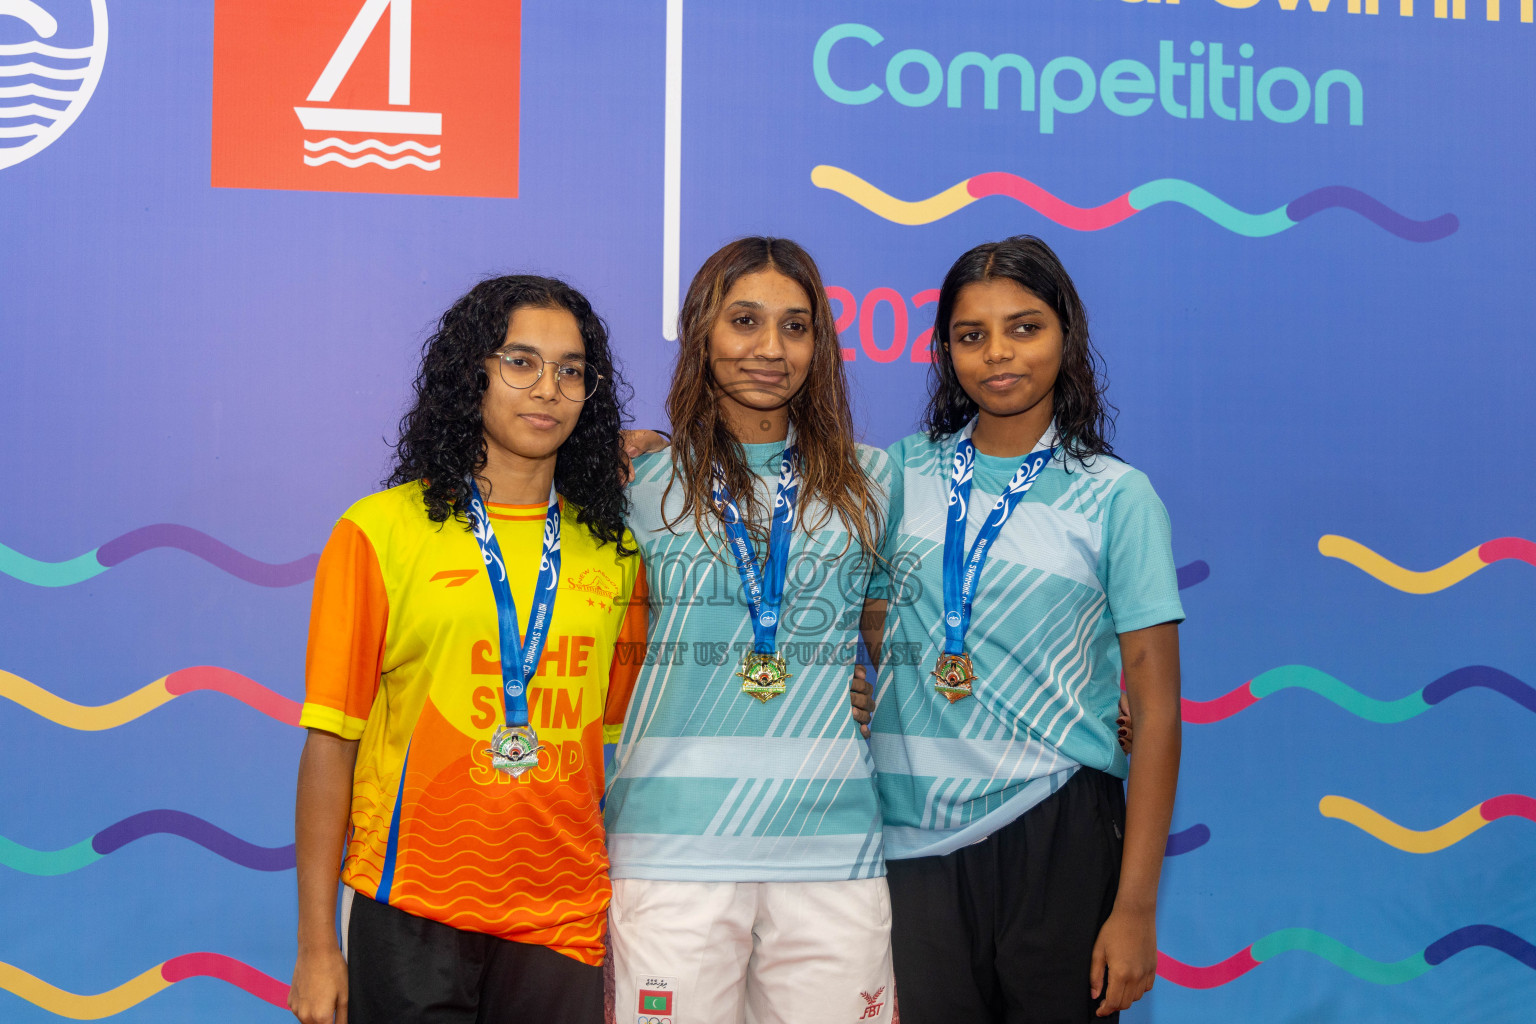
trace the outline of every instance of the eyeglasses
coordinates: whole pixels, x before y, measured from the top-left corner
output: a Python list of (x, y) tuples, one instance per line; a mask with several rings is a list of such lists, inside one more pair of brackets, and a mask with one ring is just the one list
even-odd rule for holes
[(515, 389), (528, 389), (538, 383), (548, 365), (556, 366), (555, 382), (562, 396), (571, 401), (584, 401), (593, 395), (603, 376), (591, 371), (584, 363), (543, 360), (523, 350), (492, 354), (498, 361), (500, 375), (505, 384)]

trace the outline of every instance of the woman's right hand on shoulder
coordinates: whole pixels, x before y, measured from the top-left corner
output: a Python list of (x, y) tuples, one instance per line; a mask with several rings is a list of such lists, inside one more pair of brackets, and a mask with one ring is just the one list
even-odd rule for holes
[(670, 445), (670, 438), (658, 431), (647, 429), (635, 430), (621, 430), (623, 449), (625, 458), (621, 469), (622, 482), (627, 485), (633, 477), (632, 460), (638, 456), (663, 450)]
[(301, 951), (296, 962), (288, 999), (288, 1007), (298, 1020), (306, 1024), (346, 1024), (348, 1003), (348, 981), (347, 966), (339, 948), (333, 945), (307, 954)]

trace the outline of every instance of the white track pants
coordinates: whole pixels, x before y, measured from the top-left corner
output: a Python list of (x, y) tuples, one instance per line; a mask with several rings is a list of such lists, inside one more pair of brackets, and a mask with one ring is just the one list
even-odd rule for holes
[(615, 1024), (853, 1024), (891, 1021), (890, 905), (886, 879), (814, 882), (686, 882), (614, 878), (609, 923), (615, 970)]

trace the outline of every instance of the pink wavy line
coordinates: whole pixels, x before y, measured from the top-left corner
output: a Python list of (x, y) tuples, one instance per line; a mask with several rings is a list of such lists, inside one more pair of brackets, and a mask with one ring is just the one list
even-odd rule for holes
[(1032, 208), (1052, 220), (1071, 229), (1083, 231), (1099, 230), (1117, 224), (1138, 212), (1130, 203), (1128, 193), (1095, 208), (1080, 208), (1067, 203), (1029, 180), (1008, 172), (986, 172), (972, 177), (966, 183), (969, 194), (977, 199), (997, 195), (1012, 198)]
[(1507, 794), (1490, 798), (1482, 802), (1480, 809), (1482, 817), (1489, 822), (1508, 816), (1518, 816), (1536, 822), (1536, 798), (1521, 794)]
[(1506, 559), (1515, 559), (1536, 566), (1536, 542), (1518, 537), (1506, 537), (1487, 541), (1478, 547), (1478, 557), (1487, 564)]
[(1201, 989), (1213, 988), (1228, 983), (1258, 966), (1258, 962), (1253, 958), (1250, 946), (1215, 964), (1202, 967), (1183, 963), (1159, 951), (1158, 956), (1157, 974), (1182, 987)]
[(214, 691), (233, 698), (276, 720), (292, 726), (299, 726), (301, 705), (234, 671), (216, 666), (194, 666), (171, 673), (164, 680), (166, 691), (176, 696), (195, 691)]
[(218, 953), (200, 952), (181, 955), (166, 961), (161, 968), (162, 975), (168, 983), (174, 984), (185, 979), (198, 976), (215, 978), (235, 986), (273, 1005), (286, 1010), (290, 986), (236, 959)]
[(1253, 695), (1250, 688), (1250, 681), (1219, 697), (1206, 701), (1182, 699), (1182, 721), (1195, 724), (1208, 724), (1222, 720), (1238, 713), (1257, 702), (1259, 698)]

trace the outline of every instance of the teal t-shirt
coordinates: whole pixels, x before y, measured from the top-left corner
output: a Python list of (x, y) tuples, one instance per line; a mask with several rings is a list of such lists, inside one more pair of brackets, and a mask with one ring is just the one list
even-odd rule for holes
[[(651, 604), (647, 653), (631, 698), (609, 788), (605, 814), (612, 877), (696, 881), (841, 880), (884, 875), (881, 822), (869, 750), (849, 712), (848, 684), (858, 645), (858, 622), (874, 561), (841, 520), (814, 503), (797, 508), (777, 637), (791, 674), (786, 693), (763, 703), (744, 693), (737, 671), (754, 635), (739, 575), (719, 535), (699, 537), (691, 514), (680, 520), (681, 481), (665, 494), (673, 470), (670, 450), (636, 459), (630, 525), (645, 564)], [(759, 508), (772, 508), (784, 443), (742, 446), (757, 478)], [(883, 451), (859, 445), (858, 457), (883, 507), (892, 485), (891, 461)]]
[[(995, 831), (1056, 791), (1080, 765), (1125, 777), (1128, 765), (1115, 737), (1121, 663), (1118, 634), (1184, 618), (1178, 595), (1168, 516), (1145, 474), (1114, 458), (1098, 457), (1088, 464), (1057, 454), (1015, 509), (990, 550), (975, 593), (966, 645), (977, 675), (972, 696), (953, 703), (935, 690), (931, 674), (944, 642), (942, 561), (949, 481), (959, 433), (936, 444), (916, 433), (889, 448), (897, 480), (883, 553), (887, 560), (870, 593), (889, 599), (872, 741), (884, 818), (887, 857), (899, 859), (948, 853)], [(969, 505), (966, 550), (1021, 460), (977, 454)]]

